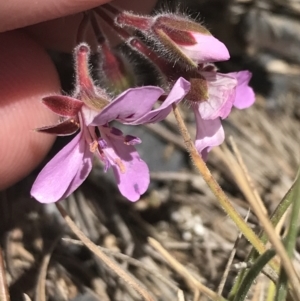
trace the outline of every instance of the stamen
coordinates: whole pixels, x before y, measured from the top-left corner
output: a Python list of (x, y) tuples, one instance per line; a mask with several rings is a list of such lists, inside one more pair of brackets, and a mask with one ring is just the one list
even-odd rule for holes
[(126, 171), (126, 168), (124, 164), (121, 160), (120, 158), (117, 158), (114, 160), (116, 164), (117, 164), (122, 174), (123, 172), (123, 175)]
[(92, 153), (96, 152), (97, 149), (98, 151), (98, 143), (95, 139), (93, 142), (91, 142), (89, 146), (90, 146), (90, 150)]

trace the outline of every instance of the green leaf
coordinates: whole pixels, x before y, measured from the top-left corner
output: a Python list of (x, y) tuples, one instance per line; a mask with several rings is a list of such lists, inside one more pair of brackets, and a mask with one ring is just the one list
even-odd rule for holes
[[(300, 204), (300, 176), (299, 170), (294, 184), (294, 188), (291, 193), (292, 208), (289, 227), (287, 235), (284, 240), (285, 240), (285, 246), (288, 254), (291, 259), (292, 257), (296, 242), (298, 231), (299, 222)], [(282, 301), (286, 300), (287, 293), (288, 289), (288, 278), (284, 270), (281, 268), (278, 282), (276, 292), (275, 301)]]
[(258, 276), (267, 263), (273, 258), (276, 254), (275, 250), (271, 249), (269, 250), (268, 250), (257, 258), (250, 269), (246, 272), (245, 276), (241, 282), (238, 288), (237, 292), (235, 296), (234, 301), (241, 301), (245, 300), (246, 296), (247, 296), (248, 292), (257, 276)]
[[(295, 181), (282, 199), (281, 201), (273, 213), (271, 217), (271, 221), (273, 226), (276, 227), (279, 222), (289, 207), (292, 203), (293, 199), (293, 194), (296, 187), (296, 181)], [(238, 290), (240, 285), (243, 280), (248, 269), (244, 269), (239, 272), (239, 273), (233, 286), (229, 294), (228, 299), (232, 301), (237, 293)], [(246, 261), (247, 262), (253, 262), (258, 256), (259, 255), (254, 247), (253, 247)], [(262, 231), (259, 236), (262, 242), (265, 243), (267, 242), (267, 237), (266, 232)]]

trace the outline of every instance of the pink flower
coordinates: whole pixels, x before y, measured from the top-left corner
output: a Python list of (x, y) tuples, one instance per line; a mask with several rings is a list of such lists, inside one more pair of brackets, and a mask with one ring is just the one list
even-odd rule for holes
[(167, 56), (173, 63), (175, 58), (177, 58), (190, 66), (195, 67), (200, 63), (204, 63), (228, 60), (230, 57), (229, 53), (225, 45), (213, 36), (211, 34), (206, 28), (185, 16), (180, 16), (173, 14), (167, 13), (154, 16), (141, 16), (126, 12), (121, 12), (116, 18), (117, 25), (121, 26), (125, 26), (136, 29), (143, 33), (148, 38), (155, 42), (157, 51), (159, 51), (162, 56)]
[(225, 45), (217, 39), (203, 26), (185, 17), (172, 14), (163, 14), (156, 17), (154, 24), (152, 26), (153, 31), (159, 38), (164, 45), (168, 45), (170, 43), (179, 48), (182, 53), (188, 58), (197, 64), (200, 63), (221, 61), (228, 60), (230, 57), (229, 53)]
[(192, 107), (196, 118), (196, 134), (195, 145), (199, 153), (201, 153), (204, 158), (207, 154), (214, 146), (220, 145), (224, 140), (225, 136), (223, 128), (221, 123), (221, 119), (227, 118), (231, 111), (233, 106), (235, 106), (240, 109), (246, 108), (252, 105), (256, 99), (253, 90), (248, 85), (252, 75), (249, 71), (243, 71), (226, 74), (222, 74), (215, 71), (204, 71), (204, 68), (197, 73), (197, 77), (190, 79), (191, 83), (191, 89), (186, 98), (192, 103)]
[(158, 109), (152, 110), (153, 105), (165, 91), (157, 87), (148, 86), (126, 90), (115, 99), (110, 101), (106, 94), (94, 84), (90, 76), (88, 67), (89, 47), (85, 44), (80, 44), (75, 51), (75, 55), (77, 71), (77, 88), (72, 97), (66, 96), (50, 96), (43, 99), (44, 104), (53, 111), (63, 117), (62, 122), (57, 125), (40, 128), (38, 131), (60, 135), (69, 135), (81, 129), (73, 140), (68, 144), (45, 166), (36, 179), (31, 190), (31, 195), (42, 203), (50, 203), (58, 201), (68, 196), (79, 187), (89, 174), (92, 168), (92, 161), (94, 153), (104, 164), (104, 169), (112, 168), (121, 194), (131, 201), (137, 201), (147, 189), (149, 184), (149, 172), (147, 164), (140, 158), (134, 147), (135, 144), (141, 143), (140, 139), (131, 135), (124, 136), (121, 131), (113, 127), (109, 127), (108, 122), (115, 120), (127, 124), (141, 124), (157, 122), (165, 118), (171, 110), (173, 103), (179, 103), (189, 90), (190, 84), (185, 80), (181, 78), (177, 81), (166, 99)]

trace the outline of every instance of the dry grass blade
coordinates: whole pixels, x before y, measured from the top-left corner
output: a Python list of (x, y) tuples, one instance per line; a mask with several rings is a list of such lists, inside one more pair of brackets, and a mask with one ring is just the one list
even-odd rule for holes
[(1, 247), (0, 249), (0, 300), (3, 301), (10, 301), (10, 298), (8, 290), (7, 282), (6, 278), (6, 274), (5, 269), (3, 255)]
[[(145, 270), (150, 274), (157, 278), (173, 289), (173, 290), (178, 291), (178, 287), (175, 284), (164, 277), (157, 271), (150, 268), (146, 265), (136, 259), (122, 253), (109, 250), (109, 249), (98, 246), (99, 249), (103, 251), (103, 252), (120, 260), (121, 260), (125, 261), (131, 265)], [(68, 238), (63, 238), (63, 241), (79, 245), (85, 245), (81, 241)]]
[[(230, 268), (237, 250), (237, 246), (242, 236), (242, 232), (241, 234), (240, 232), (234, 244), (233, 248), (231, 252), (228, 260), (221, 280), (217, 290), (218, 295), (222, 295), (223, 290), (226, 282), (226, 280), (230, 271)], [(249, 209), (245, 218), (245, 221), (246, 223), (249, 217), (250, 211)]]
[(292, 287), (296, 297), (300, 301), (300, 297), (299, 284), (300, 286), (299, 280), (293, 265), (280, 239), (272, 225), (271, 221), (265, 213), (261, 209), (261, 204), (258, 203), (256, 198), (253, 193), (252, 189), (247, 181), (243, 171), (236, 160), (228, 149), (224, 148), (226, 153), (229, 164), (228, 165), (235, 176), (237, 182), (243, 192), (251, 207), (256, 216), (263, 227), (269, 239), (281, 260), (283, 266), (289, 278)]
[(184, 294), (182, 290), (178, 290), (177, 295), (178, 301), (185, 301)]
[(260, 281), (258, 281), (255, 286), (254, 293), (251, 299), (251, 301), (258, 301), (263, 300), (264, 292), (264, 282)]
[(240, 153), (233, 139), (231, 139), (231, 142), (234, 153), (236, 155), (236, 159), (232, 153), (225, 144), (221, 146), (221, 148), (224, 154), (223, 158), (228, 167), (232, 173), (235, 179), (236, 183), (247, 199), (250, 204), (254, 203), (258, 205), (263, 213), (267, 215), (267, 211), (259, 195), (254, 192), (253, 184), (248, 171), (244, 163)]
[(123, 269), (113, 260), (106, 255), (87, 237), (84, 234), (76, 225), (64, 209), (59, 203), (56, 203), (56, 206), (65, 221), (76, 236), (82, 241), (84, 245), (102, 261), (104, 262), (107, 267), (113, 271), (139, 294), (147, 301), (156, 301), (156, 300), (139, 281), (129, 274)]
[(240, 152), (234, 139), (231, 135), (229, 138), (229, 140), (230, 142), (234, 153), (239, 164), (243, 172), (247, 183), (249, 188), (251, 189), (255, 198), (257, 202), (260, 206), (262, 211), (266, 214), (267, 214), (267, 209), (266, 209), (262, 200), (255, 186), (253, 181), (245, 164), (242, 157)]
[(23, 300), (26, 301), (31, 301), (31, 300), (27, 294), (23, 294)]
[(46, 279), (48, 266), (51, 258), (52, 253), (58, 241), (58, 237), (52, 244), (49, 250), (45, 255), (42, 261), (42, 262), (38, 276), (38, 278), (35, 295), (35, 300), (38, 301), (45, 301), (47, 300), (46, 293)]
[(274, 301), (274, 299), (276, 291), (276, 287), (274, 283), (272, 282), (271, 282), (268, 289), (266, 301)]
[(219, 296), (214, 292), (204, 285), (199, 281), (181, 264), (157, 241), (154, 239), (149, 237), (148, 240), (150, 245), (158, 252), (159, 252), (168, 263), (178, 274), (182, 276), (186, 283), (194, 293), (199, 295), (199, 292), (204, 294), (206, 295), (213, 300), (217, 301), (226, 301), (223, 297)]
[[(294, 255), (297, 238), (299, 229), (300, 202), (300, 174), (299, 169), (295, 181), (295, 188), (291, 196), (292, 200), (292, 204), (291, 213), (288, 224), (289, 224), (287, 232), (284, 241), (286, 252), (291, 261)], [(276, 288), (276, 292), (275, 299), (277, 301), (282, 301), (286, 300), (288, 292), (289, 283), (293, 280), (285, 269), (280, 269), (279, 278)], [(299, 283), (299, 278), (297, 278), (297, 279)]]

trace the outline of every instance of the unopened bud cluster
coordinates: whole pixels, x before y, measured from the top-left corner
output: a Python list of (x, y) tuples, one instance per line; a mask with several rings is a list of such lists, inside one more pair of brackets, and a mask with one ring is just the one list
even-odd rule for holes
[(162, 14), (152, 17), (145, 17), (131, 14), (131, 13), (122, 12), (116, 17), (115, 21), (119, 26), (132, 28), (138, 30), (143, 33), (155, 43), (161, 56), (162, 55), (167, 55), (167, 59), (174, 60), (178, 59), (188, 66), (195, 67), (200, 63), (222, 61), (229, 59), (229, 53), (225, 45), (213, 36), (211, 34), (205, 27), (191, 20), (186, 17), (168, 13), (166, 14)]

